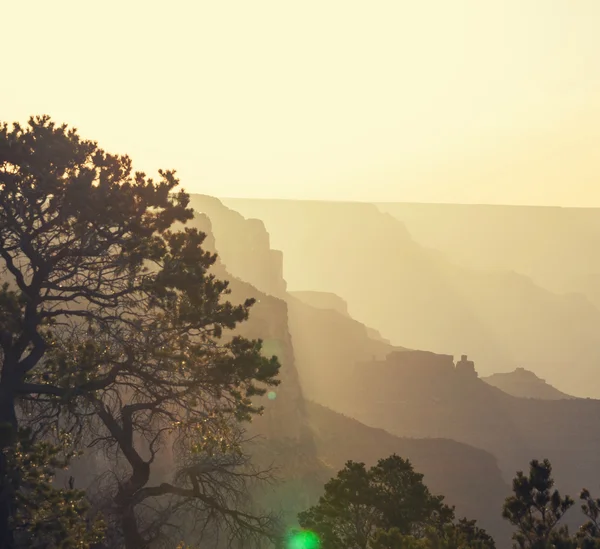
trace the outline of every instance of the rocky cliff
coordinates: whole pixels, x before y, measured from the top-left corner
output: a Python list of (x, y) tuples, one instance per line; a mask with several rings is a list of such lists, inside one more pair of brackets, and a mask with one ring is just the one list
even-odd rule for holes
[(218, 242), (218, 249), (220, 261), (226, 270), (233, 275), (242, 275), (243, 280), (266, 294), (278, 297), (284, 297), (286, 290), (286, 282), (283, 275), (283, 252), (271, 248), (269, 234), (266, 230), (263, 222), (258, 219), (246, 219), (236, 211), (226, 208), (218, 199), (204, 195), (191, 195), (191, 207), (200, 213), (204, 213), (210, 220), (211, 230)]
[[(243, 262), (234, 252), (239, 245), (235, 233), (247, 234), (244, 218), (210, 198), (194, 197), (194, 206), (198, 212), (193, 224), (210, 235), (206, 245), (215, 248), (223, 259), (216, 265), (215, 274), (231, 281), (233, 302), (252, 296), (258, 300), (243, 331), (245, 336), (265, 338), (267, 352), (277, 354), (282, 361), (282, 384), (276, 391), (275, 399), (268, 401), (265, 416), (254, 423), (252, 432), (263, 436), (257, 452), (263, 460), (272, 459), (283, 482), (266, 500), (275, 508), (283, 508), (285, 516), (291, 521), (295, 513), (315, 501), (324, 482), (350, 458), (370, 462), (395, 452), (412, 459), (417, 470), (424, 472), (433, 490), (444, 494), (459, 512), (478, 519), (501, 539), (507, 539), (506, 527), (500, 519), (498, 503), (507, 490), (494, 459), (490, 455), (466, 445), (447, 440), (417, 441), (400, 439), (307, 401), (301, 384), (302, 374), (310, 379), (310, 361), (319, 356), (319, 366), (326, 370), (328, 364), (336, 364), (335, 373), (346, 364), (349, 368), (363, 360), (386, 357), (390, 352), (403, 353), (384, 341), (368, 337), (372, 331), (339, 310), (339, 306), (330, 309), (310, 306), (296, 297), (285, 294), (285, 300), (267, 293), (268, 288), (280, 296), (286, 282), (276, 280), (279, 267), (272, 259), (268, 234), (253, 233), (256, 241), (243, 240), (254, 250)], [(331, 395), (344, 387), (346, 376), (338, 374), (323, 385)], [(246, 268), (257, 285), (261, 285), (263, 291), (245, 281)], [(484, 491), (490, 499), (482, 502)], [(221, 241), (221, 233), (229, 236)]]
[[(214, 234), (222, 235), (213, 229), (213, 218), (219, 219), (225, 234), (233, 234), (235, 230), (234, 224), (225, 222), (212, 212), (212, 219), (205, 213), (197, 214), (191, 224), (209, 236), (205, 242), (205, 249), (218, 252), (218, 259), (212, 271), (218, 278), (229, 281), (231, 293), (228, 297), (233, 303), (241, 303), (249, 297), (256, 300), (250, 314), (250, 319), (239, 326), (237, 333), (252, 339), (262, 339), (265, 355), (276, 355), (281, 363), (280, 375), (281, 385), (271, 392), (271, 399), (262, 399), (266, 409), (264, 416), (254, 420), (254, 428), (258, 431), (264, 430), (271, 436), (289, 438), (306, 448), (310, 447), (311, 437), (304, 411), (305, 400), (303, 395), (296, 368), (294, 351), (288, 326), (287, 302), (279, 298), (261, 291), (251, 284), (234, 275), (225, 264), (225, 259), (229, 260), (232, 266), (238, 268), (245, 263), (240, 259), (231, 259), (236, 256), (229, 249), (227, 253), (220, 252), (227, 246), (218, 244)], [(266, 247), (266, 258), (273, 258), (263, 234), (259, 234), (257, 241), (250, 244), (254, 250), (254, 256), (250, 256), (251, 272), (255, 280), (265, 285), (272, 284), (274, 288), (281, 288), (285, 283), (276, 280), (275, 275), (269, 270), (278, 268), (269, 262), (265, 263), (259, 247), (261, 243)], [(233, 237), (224, 243), (237, 242)], [(247, 232), (240, 229), (240, 233), (247, 236)], [(211, 199), (207, 202), (214, 206)]]
[[(242, 214), (263, 219), (274, 245), (284, 251), (284, 273), (290, 289), (332, 292), (344, 298), (352, 317), (378, 330), (395, 345), (457, 355), (466, 351), (477, 358), (482, 376), (523, 366), (537, 372), (551, 384), (570, 394), (581, 396), (600, 396), (600, 310), (583, 296), (554, 293), (520, 272), (464, 265), (441, 252), (421, 245), (399, 219), (373, 205), (356, 203), (327, 203), (292, 201), (228, 200), (227, 204), (240, 210)], [(486, 233), (473, 225), (469, 238), (485, 241)], [(529, 252), (535, 256), (539, 250), (533, 246)], [(438, 231), (444, 231), (441, 222)]]

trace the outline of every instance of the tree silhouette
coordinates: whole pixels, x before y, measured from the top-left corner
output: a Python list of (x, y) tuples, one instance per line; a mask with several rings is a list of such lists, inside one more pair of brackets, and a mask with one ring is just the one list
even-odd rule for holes
[(495, 549), (495, 541), (483, 529), (479, 528), (474, 520), (461, 519), (458, 523), (449, 522), (437, 527), (428, 526), (425, 530), (422, 537), (402, 534), (399, 529), (393, 528), (389, 530), (380, 530), (375, 533), (369, 545), (370, 549), (462, 549), (466, 548), (473, 549)]
[(513, 481), (513, 490), (514, 494), (506, 499), (503, 509), (503, 516), (518, 528), (513, 537), (516, 547), (523, 549), (544, 549), (553, 544), (565, 543), (569, 538), (567, 527), (559, 527), (560, 521), (575, 502), (568, 496), (561, 497), (559, 491), (555, 489), (551, 463), (546, 458), (542, 463), (537, 460), (530, 461), (529, 473), (527, 477), (523, 472), (519, 471)]
[[(192, 217), (185, 192), (174, 192), (178, 182), (173, 171), (161, 171), (157, 183), (142, 173), (133, 173), (129, 157), (107, 154), (93, 142), (82, 140), (75, 129), (56, 125), (47, 117), (32, 118), (27, 127), (0, 125), (0, 254), (4, 284), (0, 293), (0, 349), (2, 353), (0, 384), (0, 547), (14, 547), (14, 503), (22, 486), (7, 457), (16, 443), (20, 424), (28, 418), (42, 437), (63, 429), (115, 449), (126, 465), (114, 502), (120, 516), (126, 547), (140, 549), (149, 543), (137, 527), (135, 507), (163, 495), (202, 504), (203, 512), (231, 519), (239, 529), (261, 530), (260, 519), (228, 507), (214, 494), (225, 471), (231, 475), (240, 464), (234, 424), (262, 411), (252, 400), (276, 383), (279, 361), (261, 356), (261, 343), (229, 335), (238, 323), (247, 320), (252, 299), (237, 307), (226, 300), (228, 285), (208, 272), (217, 257), (201, 249), (205, 235), (189, 228), (175, 234), (168, 229), (176, 222), (184, 223)], [(179, 446), (176, 480), (148, 487), (153, 463), (168, 441)], [(201, 476), (197, 464), (205, 464)]]
[(74, 488), (74, 479), (70, 476), (67, 488), (58, 488), (55, 483), (55, 470), (66, 468), (75, 453), (69, 449), (68, 440), (63, 440), (61, 444), (52, 444), (48, 442), (33, 442), (29, 432), (21, 431), (18, 437), (18, 442), (10, 448), (7, 457), (11, 465), (11, 470), (19, 472), (19, 488), (15, 504), (16, 512), (13, 518), (12, 526), (15, 533), (15, 546), (24, 549), (48, 549), (68, 547), (89, 547), (101, 541), (104, 531), (104, 525), (99, 516), (89, 520), (88, 513), (89, 505), (84, 492)]
[(443, 503), (443, 497), (432, 495), (422, 481), (424, 476), (414, 471), (411, 462), (395, 455), (379, 460), (374, 467), (367, 469), (363, 463), (348, 462), (345, 468), (325, 485), (325, 492), (317, 504), (299, 515), (299, 525), (318, 533), (324, 547), (336, 549), (382, 549), (415, 548), (442, 544), (445, 539), (451, 548), (451, 539), (460, 539), (460, 543), (480, 541), (485, 542), (481, 547), (494, 548), (493, 540), (472, 522), (464, 520), (454, 524), (454, 510)]
[(600, 548), (600, 499), (592, 497), (590, 493), (587, 489), (583, 489), (580, 494), (581, 506), (582, 511), (589, 520), (582, 525), (577, 533), (576, 538), (579, 546), (583, 549), (596, 549)]

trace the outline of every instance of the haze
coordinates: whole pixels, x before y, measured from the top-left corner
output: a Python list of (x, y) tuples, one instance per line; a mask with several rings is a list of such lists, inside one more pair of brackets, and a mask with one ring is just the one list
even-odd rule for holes
[(600, 206), (596, 149), (600, 132), (600, 33), (600, 5), (596, 0), (560, 1), (543, 0), (378, 2), (327, 1), (177, 2), (106, 1), (101, 4), (60, 0), (5, 3), (0, 10), (3, 31), (3, 82), (0, 88), (0, 119), (25, 121), (30, 114), (43, 113), (72, 124), (110, 150), (131, 154), (138, 167), (150, 172), (159, 167), (176, 167), (188, 190), (224, 197), (527, 204), (574, 206)]
[[(600, 549), (600, 184), (600, 0), (249, 0), (145, 1), (0, 1), (2, 55), (0, 97), (0, 549), (76, 546), (81, 549), (240, 548), (333, 549), (337, 548)], [(96, 141), (102, 153), (80, 139)]]

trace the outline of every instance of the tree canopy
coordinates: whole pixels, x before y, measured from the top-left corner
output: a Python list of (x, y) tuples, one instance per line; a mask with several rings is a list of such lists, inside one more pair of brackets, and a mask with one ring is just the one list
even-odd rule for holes
[(593, 498), (587, 489), (582, 490), (580, 496), (582, 513), (589, 519), (572, 537), (567, 526), (563, 524), (564, 517), (574, 504), (574, 500), (567, 495), (561, 496), (559, 491), (554, 488), (555, 481), (552, 475), (552, 466), (549, 459), (542, 460), (531, 460), (528, 474), (519, 471), (513, 481), (513, 494), (506, 499), (503, 509), (503, 517), (516, 527), (513, 537), (515, 549), (597, 549), (600, 545), (600, 533), (598, 520), (600, 515), (600, 500)]
[(324, 486), (324, 494), (316, 505), (299, 515), (299, 526), (315, 532), (321, 540), (323, 547), (335, 549), (396, 549), (446, 541), (448, 547), (454, 547), (453, 542), (461, 544), (468, 539), (470, 547), (475, 547), (477, 542), (482, 542), (481, 547), (494, 548), (493, 540), (473, 522), (464, 520), (454, 523), (454, 509), (443, 503), (443, 496), (433, 496), (423, 482), (423, 475), (414, 471), (411, 462), (393, 454), (367, 470), (365, 464), (349, 461), (341, 471)]
[[(0, 423), (3, 429), (0, 438), (0, 547), (14, 547), (16, 503), (25, 483), (22, 470), (15, 475), (8, 456), (17, 443), (22, 427), (31, 427), (39, 440), (54, 440), (67, 430), (77, 441), (103, 446), (124, 464), (112, 506), (120, 520), (125, 547), (141, 549), (158, 533), (140, 531), (136, 508), (162, 496), (182, 502), (190, 502), (208, 518), (217, 515), (236, 528), (263, 533), (262, 519), (228, 506), (244, 486), (229, 482), (224, 493), (215, 491), (225, 477), (234, 480), (233, 471), (248, 462), (240, 452), (238, 423), (261, 411), (255, 400), (268, 386), (277, 384), (278, 360), (261, 355), (261, 342), (235, 336), (233, 330), (248, 317), (253, 300), (235, 306), (226, 299), (229, 283), (217, 279), (209, 272), (217, 257), (202, 248), (205, 235), (193, 229), (171, 230), (175, 223), (184, 223), (193, 217), (185, 192), (176, 190), (178, 181), (173, 171), (160, 171), (157, 181), (133, 170), (128, 156), (111, 155), (78, 135), (75, 129), (53, 123), (48, 117), (31, 118), (27, 127), (0, 125), (0, 249), (2, 288), (0, 292)], [(174, 478), (150, 485), (152, 467), (159, 452), (172, 444), (177, 447)]]

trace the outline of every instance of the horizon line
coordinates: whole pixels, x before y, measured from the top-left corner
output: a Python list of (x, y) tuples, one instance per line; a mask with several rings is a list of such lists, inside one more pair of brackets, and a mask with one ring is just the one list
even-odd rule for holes
[(379, 200), (375, 201), (343, 199), (336, 200), (332, 199), (298, 198), (293, 198), (273, 197), (271, 198), (261, 197), (219, 196), (196, 192), (187, 192), (191, 195), (197, 195), (212, 196), (220, 200), (270, 201), (289, 202), (307, 202), (326, 203), (349, 204), (370, 204), (374, 205), (383, 204), (400, 204), (424, 206), (464, 206), (497, 207), (534, 208), (557, 209), (598, 210), (600, 206), (583, 206), (571, 205), (567, 206), (557, 205), (531, 204), (493, 203), (473, 202), (436, 202), (414, 201), (392, 200)]

